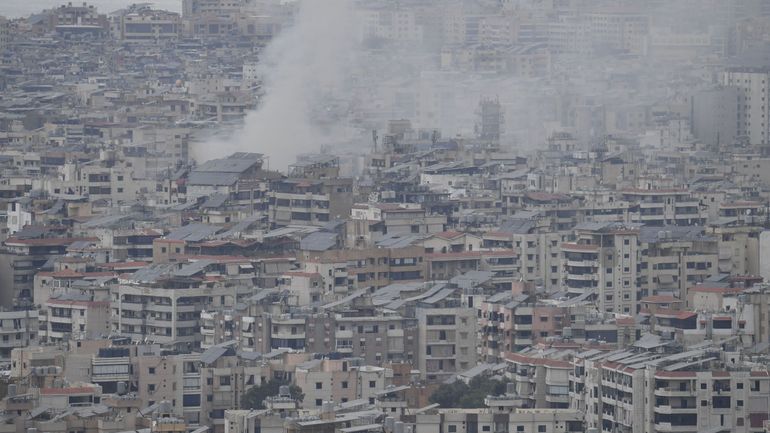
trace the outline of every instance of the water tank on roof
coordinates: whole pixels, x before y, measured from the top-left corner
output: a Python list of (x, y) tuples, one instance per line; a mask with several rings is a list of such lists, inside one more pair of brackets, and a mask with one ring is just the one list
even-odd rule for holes
[(290, 395), (290, 387), (286, 385), (283, 385), (279, 387), (279, 394), (277, 394), (281, 397), (289, 397)]
[(325, 401), (322, 403), (322, 407), (321, 412), (325, 414), (333, 413), (335, 405), (333, 401)]
[(395, 420), (393, 417), (386, 417), (385, 420), (384, 424), (385, 432), (388, 433), (392, 433), (394, 428)]

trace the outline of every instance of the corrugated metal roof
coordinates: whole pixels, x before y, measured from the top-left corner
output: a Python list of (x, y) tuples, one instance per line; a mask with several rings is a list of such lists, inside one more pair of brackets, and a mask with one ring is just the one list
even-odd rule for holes
[(210, 236), (214, 235), (217, 232), (218, 228), (204, 224), (190, 224), (178, 228), (172, 231), (166, 237), (167, 239), (176, 240), (182, 240), (194, 242), (203, 240)]
[(227, 186), (235, 184), (239, 177), (239, 173), (209, 172), (191, 172), (188, 178), (188, 184), (193, 186), (197, 185), (206, 186)]
[(337, 233), (319, 232), (309, 234), (300, 241), (300, 249), (308, 251), (324, 251), (333, 248), (337, 242)]
[(215, 261), (203, 259), (205, 260), (199, 260), (185, 265), (180, 269), (174, 272), (174, 276), (190, 277), (200, 272), (204, 271), (207, 266), (211, 265)]

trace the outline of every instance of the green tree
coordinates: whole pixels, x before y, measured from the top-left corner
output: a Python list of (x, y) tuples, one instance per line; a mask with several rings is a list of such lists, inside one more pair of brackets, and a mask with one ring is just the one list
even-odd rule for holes
[(301, 388), (288, 382), (274, 379), (272, 379), (261, 385), (250, 387), (243, 395), (241, 401), (241, 409), (265, 409), (264, 400), (269, 397), (278, 395), (281, 386), (285, 385), (289, 386), (289, 391), (292, 398), (299, 401), (304, 400), (304, 395)]
[(437, 403), (443, 408), (478, 408), (484, 406), (484, 399), (489, 395), (501, 395), (505, 393), (508, 379), (499, 380), (486, 377), (474, 377), (467, 385), (463, 382), (458, 380), (450, 384), (443, 384), (431, 395), (430, 399), (431, 403)]

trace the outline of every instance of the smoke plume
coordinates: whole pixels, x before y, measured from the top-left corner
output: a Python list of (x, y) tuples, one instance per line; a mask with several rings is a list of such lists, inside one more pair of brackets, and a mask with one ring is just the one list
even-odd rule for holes
[(318, 151), (321, 145), (343, 134), (341, 123), (335, 125), (321, 120), (332, 108), (333, 98), (345, 98), (350, 92), (347, 82), (353, 67), (353, 50), (355, 35), (352, 5), (349, 0), (301, 0), (294, 24), (275, 38), (263, 52), (259, 59), (260, 77), (263, 82), (264, 97), (260, 100), (258, 109), (246, 116), (242, 130), (236, 132), (227, 140), (207, 143), (195, 152), (198, 159), (203, 160), (220, 157), (236, 151), (246, 151), (262, 153), (269, 157), (270, 169), (284, 170), (293, 162), (298, 154)]

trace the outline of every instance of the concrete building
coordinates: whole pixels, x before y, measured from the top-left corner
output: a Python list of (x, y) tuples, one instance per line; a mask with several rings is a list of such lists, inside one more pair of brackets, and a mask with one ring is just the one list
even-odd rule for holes
[(764, 149), (770, 142), (770, 122), (766, 121), (770, 110), (770, 71), (764, 69), (735, 67), (726, 69), (722, 77), (722, 85), (737, 88), (738, 97), (737, 106), (737, 114), (738, 136), (752, 144)]
[(417, 364), (422, 378), (431, 381), (441, 381), (451, 375), (475, 366), (477, 353), (476, 310), (471, 308), (454, 307), (450, 308), (418, 308), (416, 312), (418, 332), (418, 341)]

